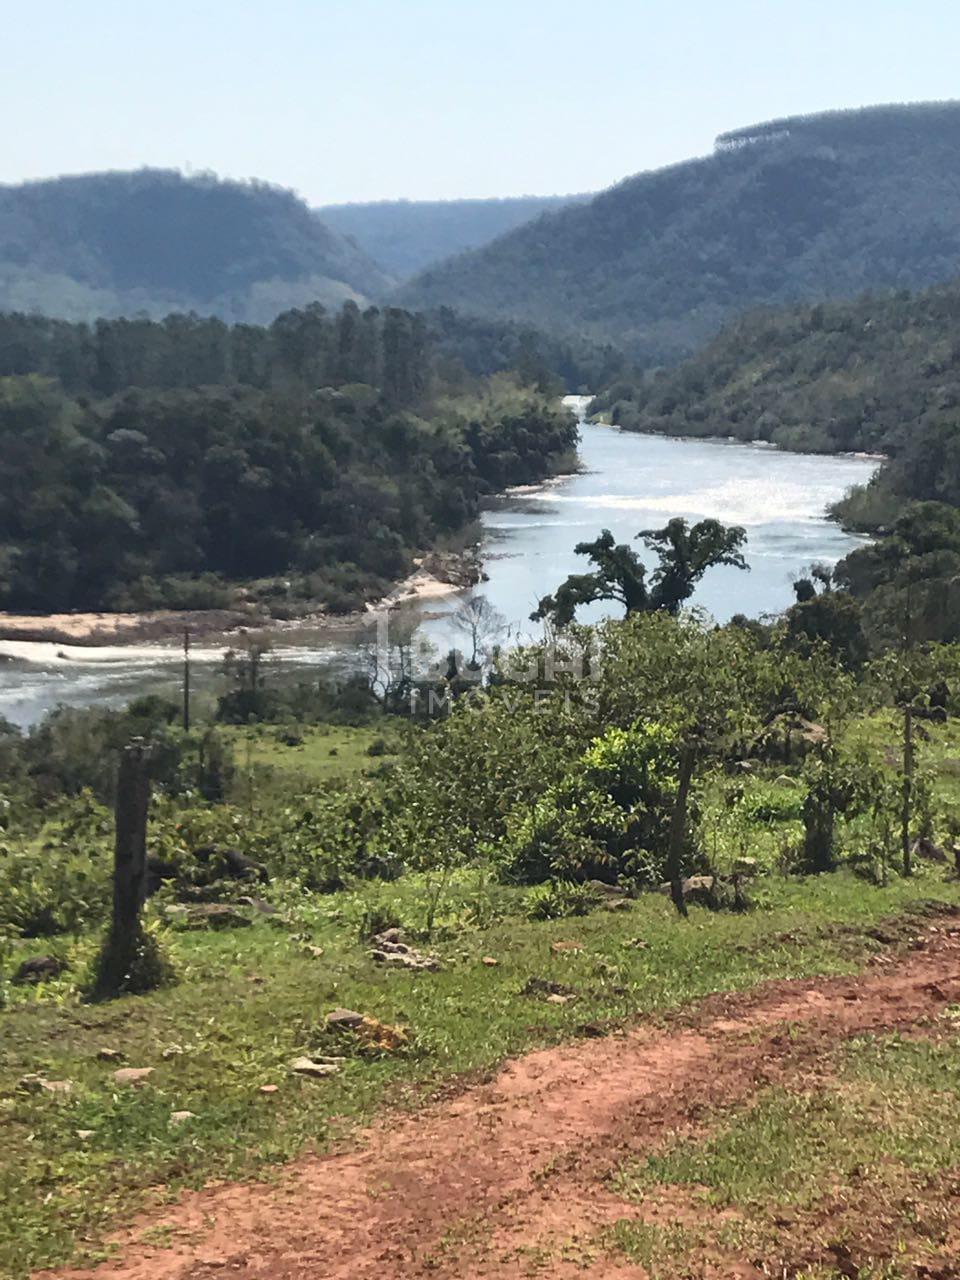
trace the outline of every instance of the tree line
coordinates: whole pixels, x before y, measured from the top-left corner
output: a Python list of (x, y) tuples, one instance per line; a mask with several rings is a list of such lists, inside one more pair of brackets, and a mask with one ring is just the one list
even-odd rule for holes
[(26, 316), (0, 316), (0, 603), (5, 608), (44, 611), (67, 608), (214, 607), (237, 597), (230, 584), (247, 583), (278, 612), (308, 600), (336, 611), (355, 607), (408, 571), (413, 555), (475, 520), (482, 496), (508, 484), (535, 481), (564, 463), (576, 445), (576, 423), (549, 395), (506, 374), (482, 381), (437, 353), (424, 318), (396, 309), (363, 311), (351, 304), (334, 316), (317, 306), (284, 315), (266, 329), (189, 316), (99, 322), (91, 327)]

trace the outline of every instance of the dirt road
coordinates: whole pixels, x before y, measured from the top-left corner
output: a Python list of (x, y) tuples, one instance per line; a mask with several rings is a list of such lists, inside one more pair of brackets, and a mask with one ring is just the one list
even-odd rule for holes
[[(394, 1280), (426, 1277), (602, 1276), (609, 1279), (646, 1276), (641, 1267), (586, 1253), (568, 1261), (571, 1242), (588, 1243), (604, 1227), (636, 1210), (605, 1187), (605, 1176), (630, 1156), (654, 1150), (668, 1134), (698, 1125), (708, 1107), (742, 1101), (767, 1083), (817, 1072), (827, 1053), (844, 1038), (870, 1032), (912, 1030), (960, 1001), (960, 929), (955, 921), (933, 921), (922, 927), (911, 951), (873, 966), (861, 977), (768, 984), (741, 995), (712, 998), (665, 1028), (648, 1027), (535, 1053), (507, 1064), (495, 1078), (413, 1115), (390, 1116), (362, 1135), (353, 1153), (303, 1160), (282, 1172), (278, 1184), (224, 1186), (188, 1196), (162, 1216), (139, 1222), (122, 1240), (115, 1260), (82, 1275), (114, 1280), (191, 1280), (218, 1275), (263, 1280)], [(752, 1277), (765, 1274), (746, 1263), (694, 1274)], [(164, 1227), (171, 1247), (151, 1248), (141, 1242), (146, 1228)]]

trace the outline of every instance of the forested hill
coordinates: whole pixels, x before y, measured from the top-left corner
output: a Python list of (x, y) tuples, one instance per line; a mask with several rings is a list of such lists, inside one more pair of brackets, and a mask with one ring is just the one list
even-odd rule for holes
[(622, 343), (633, 356), (654, 364), (675, 361), (709, 340), (729, 317), (756, 305), (853, 297), (869, 289), (919, 288), (949, 279), (960, 270), (960, 103), (863, 109), (778, 121), (721, 136), (712, 156), (630, 178), (587, 203), (551, 213), (485, 247), (424, 271), (399, 292), (402, 304), (419, 307), (443, 304), (485, 315), (514, 316), (546, 326), (581, 329)]
[[(70, 608), (218, 607), (239, 601), (286, 618), (320, 606), (334, 612), (361, 606), (410, 570), (413, 555), (462, 532), (478, 515), (482, 496), (512, 484), (528, 483), (571, 465), (578, 431), (572, 415), (561, 409), (553, 387), (546, 395), (509, 373), (478, 381), (455, 356), (458, 334), (399, 309), (361, 309), (349, 303), (335, 316), (316, 306), (285, 313), (267, 328), (188, 316), (75, 324), (28, 316), (0, 316), (0, 608), (46, 611)], [(471, 355), (480, 360), (492, 334), (467, 331)]]
[(318, 214), (327, 225), (352, 238), (362, 250), (398, 279), (406, 279), (431, 264), (488, 243), (497, 237), (564, 205), (584, 202), (589, 196), (523, 196), (510, 198), (472, 199), (440, 201), (387, 201), (330, 205), (317, 210)]
[(175, 310), (192, 310), (236, 320), (267, 322), (282, 310), (316, 300), (335, 306), (350, 298), (362, 301), (383, 295), (392, 280), (353, 243), (324, 224), (294, 193), (264, 184), (221, 181), (211, 176), (186, 177), (174, 171), (148, 170), (81, 175), (0, 188), (0, 310), (36, 311), (73, 320), (143, 312), (159, 316)]
[[(903, 292), (883, 297), (863, 297), (853, 302), (757, 311), (728, 328), (702, 352), (677, 367), (631, 381), (617, 380), (597, 399), (595, 407), (624, 428), (685, 436), (731, 436), (748, 441), (767, 441), (789, 449), (823, 451), (881, 450), (889, 459), (869, 485), (852, 490), (835, 508), (835, 514), (848, 526), (871, 532), (893, 530), (915, 549), (909, 554), (960, 550), (956, 508), (960, 507), (960, 282), (913, 294)], [(941, 559), (924, 567), (924, 575), (945, 573)], [(959, 564), (951, 560), (947, 577), (954, 583)], [(885, 555), (895, 546), (889, 539), (882, 546)]]
[(906, 291), (880, 297), (864, 296), (852, 302), (757, 310), (729, 326), (702, 351), (676, 367), (610, 385), (595, 404), (625, 428), (689, 436), (734, 436), (747, 441), (769, 441), (786, 448), (830, 452), (863, 450), (899, 454), (932, 418), (949, 417), (955, 424), (960, 416), (960, 282), (912, 294)]

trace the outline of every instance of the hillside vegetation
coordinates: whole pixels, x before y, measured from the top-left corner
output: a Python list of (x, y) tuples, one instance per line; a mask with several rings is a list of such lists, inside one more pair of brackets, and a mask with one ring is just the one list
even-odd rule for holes
[(710, 339), (728, 318), (754, 305), (852, 297), (868, 289), (918, 288), (947, 280), (960, 270), (960, 183), (958, 179), (960, 104), (936, 104), (840, 112), (775, 122), (721, 137), (712, 156), (630, 178), (586, 203), (551, 213), (487, 246), (427, 270), (401, 289), (403, 304), (419, 307), (445, 304), (479, 314), (518, 317), (539, 324), (578, 329), (618, 341), (635, 357), (652, 364), (676, 360)]
[(268, 321), (284, 309), (316, 300), (332, 305), (381, 296), (391, 283), (390, 277), (350, 241), (325, 225), (294, 193), (265, 184), (221, 181), (210, 175), (187, 177), (175, 171), (147, 170), (92, 174), (0, 187), (0, 307), (77, 319), (140, 313), (162, 315), (175, 310), (193, 310), (237, 320)]
[(502, 198), (431, 201), (402, 200), (328, 205), (316, 211), (326, 225), (353, 239), (362, 250), (398, 279), (406, 279), (431, 264), (485, 244), (513, 229), (568, 204), (585, 201), (588, 196), (522, 196)]
[(832, 572), (821, 566), (814, 576), (826, 590), (818, 595), (809, 578), (795, 584), (806, 593), (789, 613), (793, 624), (810, 637), (828, 638), (848, 652), (911, 640), (960, 640), (960, 432), (960, 283), (911, 294), (906, 292), (843, 303), (756, 311), (730, 327), (698, 354), (675, 368), (614, 381), (595, 401), (596, 410), (625, 429), (694, 437), (719, 436), (772, 443), (791, 450), (827, 452), (869, 450), (888, 457), (869, 484), (852, 489), (832, 510), (847, 527), (881, 536), (850, 553)]
[[(800, 653), (784, 628), (717, 627), (658, 613), (609, 622), (551, 648), (532, 648), (488, 682), (451, 697), (437, 719), (374, 717), (375, 738), (337, 732), (305, 728), (306, 685), (289, 722), (227, 730), (197, 716), (189, 733), (177, 726), (177, 707), (153, 696), (123, 711), (61, 709), (24, 737), (0, 724), (4, 826), (0, 878), (0, 1066), (6, 1157), (0, 1179), (0, 1274), (18, 1276), (93, 1248), (154, 1189), (246, 1178), (309, 1147), (324, 1149), (385, 1101), (405, 1103), (530, 1048), (614, 1030), (765, 979), (836, 973), (917, 942), (920, 919), (894, 920), (920, 899), (919, 911), (945, 911), (960, 895), (947, 867), (919, 857), (903, 866), (900, 836), (941, 860), (960, 827), (956, 699), (916, 737), (916, 785), (904, 819), (901, 711), (879, 665), (858, 680), (819, 649)], [(162, 964), (108, 1004), (80, 1004), (111, 909), (112, 821), (116, 751), (133, 735), (151, 740), (150, 887), (144, 934)], [(921, 1013), (955, 1004), (949, 969), (927, 980)], [(915, 673), (957, 680), (958, 652), (934, 653)], [(595, 675), (581, 683), (571, 661), (579, 639), (597, 656)], [(655, 888), (679, 874), (685, 921)], [(264, 671), (248, 687), (254, 707), (278, 675)], [(339, 1006), (355, 1022), (341, 1027), (324, 1016)]]
[(361, 311), (352, 304), (330, 317), (319, 306), (285, 314), (269, 329), (187, 317), (99, 323), (95, 329), (20, 316), (4, 317), (0, 328), (0, 605), (11, 609), (218, 607), (230, 602), (226, 584), (262, 579), (259, 589), (278, 617), (309, 599), (336, 611), (359, 606), (408, 572), (413, 554), (459, 532), (477, 517), (482, 494), (538, 479), (570, 461), (576, 442), (576, 422), (552, 399), (504, 374), (490, 383), (471, 378), (458, 362), (441, 358), (422, 318), (397, 309)]
[(960, 284), (955, 283), (914, 294), (902, 292), (882, 297), (864, 296), (852, 302), (757, 310), (729, 326), (703, 350), (676, 367), (632, 380), (618, 380), (600, 395), (595, 406), (624, 428), (682, 436), (732, 436), (745, 441), (767, 441), (786, 448), (818, 452), (869, 451), (899, 455), (935, 422), (945, 418), (955, 422), (960, 398)]

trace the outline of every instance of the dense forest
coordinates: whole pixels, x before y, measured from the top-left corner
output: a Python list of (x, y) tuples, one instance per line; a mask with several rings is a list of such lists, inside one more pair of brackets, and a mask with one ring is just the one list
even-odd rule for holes
[(719, 436), (772, 443), (787, 449), (822, 452), (873, 451), (887, 458), (869, 484), (852, 489), (832, 511), (845, 526), (876, 535), (875, 541), (851, 553), (832, 571), (820, 566), (802, 585), (788, 622), (805, 635), (834, 643), (848, 656), (911, 640), (960, 641), (960, 291), (959, 283), (911, 294), (905, 291), (882, 297), (866, 296), (852, 302), (757, 310), (729, 327), (700, 353), (674, 368), (616, 380), (594, 401), (594, 410), (624, 429), (696, 437)]
[(630, 178), (586, 203), (551, 213), (487, 246), (425, 271), (400, 290), (401, 304), (417, 307), (444, 305), (487, 316), (512, 316), (542, 325), (578, 329), (622, 343), (631, 356), (649, 364), (670, 362), (700, 347), (731, 317), (755, 305), (848, 298), (870, 289), (918, 288), (948, 280), (960, 270), (960, 186), (957, 181), (960, 104), (870, 109), (793, 119), (722, 136), (713, 156)]
[(332, 317), (317, 306), (283, 315), (267, 330), (188, 317), (100, 323), (94, 328), (13, 315), (0, 323), (0, 605), (36, 611), (89, 607), (215, 606), (229, 602), (228, 584), (260, 579), (256, 590), (281, 611), (304, 599), (336, 611), (357, 606), (408, 571), (413, 553), (458, 532), (478, 515), (481, 496), (510, 484), (532, 481), (569, 462), (577, 439), (575, 421), (550, 398), (506, 374), (485, 382), (472, 377), (459, 361), (439, 355), (425, 319), (403, 311), (347, 308)]
[(597, 399), (594, 406), (623, 428), (682, 436), (731, 436), (748, 441), (767, 441), (789, 449), (818, 452), (869, 451), (899, 456), (937, 419), (955, 422), (960, 401), (960, 284), (953, 283), (914, 294), (904, 291), (884, 296), (864, 296), (854, 301), (754, 311), (726, 328), (706, 348), (678, 366), (611, 384)]
[(399, 280), (405, 279), (433, 263), (488, 243), (499, 236), (558, 208), (587, 200), (587, 196), (522, 196), (502, 198), (431, 201), (402, 200), (322, 206), (317, 212), (326, 225), (353, 239), (363, 251)]
[(383, 386), (391, 397), (410, 369), (411, 345), (402, 335), (416, 333), (417, 359), (423, 366), (417, 376), (422, 383), (429, 369), (449, 387), (469, 384), (470, 378), (515, 370), (525, 382), (572, 391), (606, 385), (626, 372), (625, 360), (613, 345), (559, 338), (515, 322), (486, 321), (458, 315), (447, 309), (414, 318), (397, 308), (361, 308), (349, 301), (337, 312), (329, 312), (319, 303), (280, 314), (270, 326), (230, 325), (215, 317), (174, 313), (157, 322), (146, 317), (102, 319), (93, 324), (66, 321), (30, 314), (0, 312), (0, 378), (33, 373), (56, 379), (70, 392), (109, 395), (126, 387), (181, 388), (212, 384), (241, 384), (262, 389), (364, 383)]
[(160, 316), (174, 310), (198, 310), (236, 320), (266, 322), (283, 310), (317, 300), (332, 305), (381, 297), (390, 287), (392, 278), (350, 241), (324, 224), (294, 193), (263, 183), (223, 182), (209, 175), (187, 177), (174, 171), (144, 169), (136, 172), (99, 173), (0, 187), (0, 309), (32, 311), (73, 319), (143, 313)]

